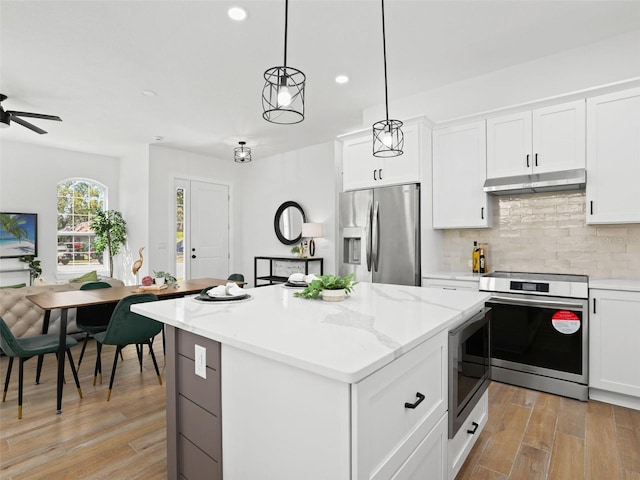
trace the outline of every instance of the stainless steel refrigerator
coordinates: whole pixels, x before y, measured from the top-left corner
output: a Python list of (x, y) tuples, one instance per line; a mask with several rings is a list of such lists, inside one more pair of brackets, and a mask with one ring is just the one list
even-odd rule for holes
[(345, 275), (354, 272), (356, 281), (410, 285), (420, 285), (420, 186), (416, 183), (340, 193), (339, 202), (339, 275)]

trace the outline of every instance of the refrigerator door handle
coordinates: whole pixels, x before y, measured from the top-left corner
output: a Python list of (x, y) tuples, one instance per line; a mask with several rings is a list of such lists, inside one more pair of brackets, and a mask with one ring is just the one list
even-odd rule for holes
[(373, 214), (372, 237), (372, 248), (373, 266), (373, 270), (377, 272), (378, 271), (379, 249), (379, 233), (380, 235), (379, 226), (379, 205), (376, 200)]
[(366, 256), (367, 270), (370, 272), (372, 268), (371, 249), (372, 227), (371, 229), (372, 217), (372, 206), (370, 202), (368, 206), (367, 219), (367, 224), (365, 229), (366, 237)]

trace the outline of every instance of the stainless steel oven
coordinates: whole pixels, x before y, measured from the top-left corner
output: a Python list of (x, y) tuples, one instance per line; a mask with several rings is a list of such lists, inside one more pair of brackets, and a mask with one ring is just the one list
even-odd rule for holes
[(491, 334), (491, 375), (494, 380), (578, 399), (585, 401), (588, 397), (588, 277), (580, 275), (538, 274), (511, 272), (495, 272), (480, 278), (480, 290), (494, 293), (485, 306), (492, 307)]
[(490, 382), (490, 333), (489, 329), (491, 314), (491, 309), (485, 307), (477, 314), (453, 330), (449, 332), (449, 377), (448, 381), (449, 415), (449, 424), (448, 437), (452, 439), (465, 421), (486, 390)]

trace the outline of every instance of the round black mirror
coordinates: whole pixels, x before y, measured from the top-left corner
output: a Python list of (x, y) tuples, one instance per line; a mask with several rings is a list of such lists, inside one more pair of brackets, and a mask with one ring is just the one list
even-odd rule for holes
[(274, 217), (274, 227), (276, 235), (280, 242), (286, 245), (292, 245), (300, 241), (302, 237), (302, 224), (306, 221), (303, 209), (298, 203), (291, 201), (287, 201), (280, 205)]

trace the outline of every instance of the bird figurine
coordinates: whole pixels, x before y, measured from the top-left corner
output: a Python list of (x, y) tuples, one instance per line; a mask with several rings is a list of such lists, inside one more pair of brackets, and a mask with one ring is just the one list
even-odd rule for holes
[(137, 276), (138, 272), (142, 266), (143, 262), (143, 258), (142, 251), (143, 251), (145, 247), (140, 247), (139, 250), (139, 256), (140, 258), (133, 263), (132, 270), (133, 274)]

